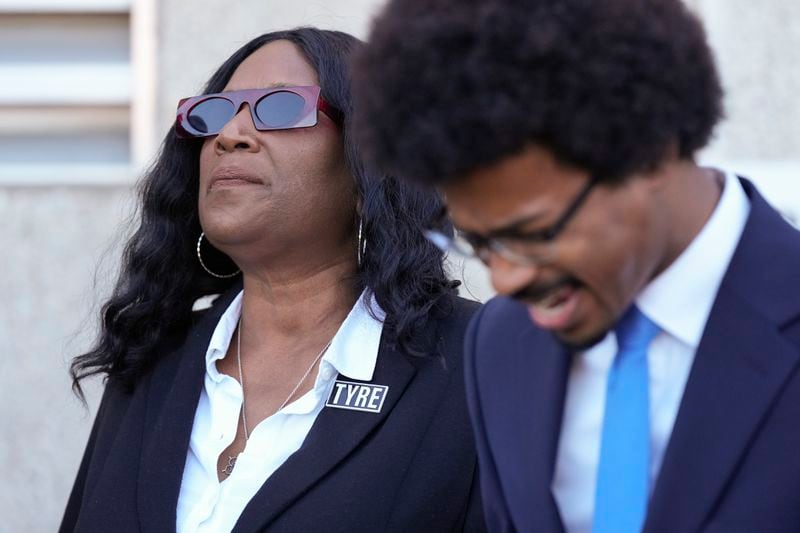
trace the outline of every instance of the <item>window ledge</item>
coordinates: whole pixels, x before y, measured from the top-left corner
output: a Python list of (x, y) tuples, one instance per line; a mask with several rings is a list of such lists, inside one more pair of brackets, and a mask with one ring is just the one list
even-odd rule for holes
[(19, 186), (23, 187), (34, 186), (38, 187), (45, 186), (79, 185), (104, 186), (129, 186), (133, 184), (138, 176), (139, 170), (127, 163), (115, 164), (64, 164), (52, 163), (50, 164), (0, 164), (0, 186)]
[(38, 63), (34, 64), (0, 64), (0, 105), (129, 105), (131, 97), (131, 69), (128, 63)]
[(0, 13), (6, 14), (59, 13), (128, 13), (131, 8), (132, 0), (0, 0)]

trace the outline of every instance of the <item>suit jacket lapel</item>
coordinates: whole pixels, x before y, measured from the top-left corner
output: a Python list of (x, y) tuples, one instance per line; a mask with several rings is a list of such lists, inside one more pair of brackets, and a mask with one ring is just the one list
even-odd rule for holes
[(182, 347), (168, 357), (165, 363), (176, 368), (159, 368), (152, 376), (148, 393), (146, 417), (138, 482), (138, 503), (143, 532), (175, 531), (177, 502), (197, 404), (204, 383), (205, 365), (205, 356), (211, 336), (221, 316), (242, 287), (238, 285), (216, 300), (214, 305), (190, 331)]
[(480, 393), (482, 410), (487, 413), (485, 431), (502, 487), (515, 528), (520, 531), (563, 532), (563, 526), (551, 488), (557, 451), (570, 357), (569, 353), (550, 333), (535, 329), (524, 307), (514, 301), (506, 305), (520, 306), (519, 312), (505, 322), (503, 329), (511, 335), (510, 342), (504, 341), (502, 335), (493, 336), (494, 348), (487, 346), (481, 348), (485, 353), (482, 374), (495, 380), (481, 383)]
[[(532, 376), (537, 376), (531, 386), (536, 397), (533, 404), (535, 416), (530, 420), (530, 430), (525, 435), (530, 440), (527, 445), (532, 460), (534, 486), (532, 488), (532, 501), (541, 502), (541, 506), (537, 509), (529, 504), (527, 508), (534, 513), (530, 531), (540, 531), (557, 532), (563, 531), (563, 526), (556, 502), (553, 495), (552, 486), (566, 391), (566, 385), (571, 358), (569, 352), (553, 338), (551, 343), (539, 353), (528, 353), (529, 358), (533, 363)], [(533, 450), (541, 450), (541, 453), (530, 453)]]
[(338, 465), (381, 425), (399, 400), (415, 372), (414, 368), (399, 352), (392, 348), (382, 338), (372, 384), (388, 385), (388, 392), (380, 413), (371, 413), (327, 407), (323, 408), (300, 449), (288, 458), (286, 462), (274, 472), (246, 506), (233, 531), (242, 532), (259, 531), (275, 520), (283, 511), (308, 490), (327, 473)]
[[(645, 531), (649, 533), (698, 530), (709, 516), (753, 438), (782, 386), (798, 364), (798, 350), (781, 336), (779, 327), (798, 316), (798, 304), (780, 296), (786, 287), (796, 287), (799, 280), (795, 266), (800, 264), (798, 237), (745, 181), (744, 186), (751, 198), (751, 214), (739, 245), (720, 288), (698, 349), (651, 501)], [(766, 267), (763, 260), (784, 251), (786, 261), (775, 261)]]
[(711, 511), (726, 485), (770, 405), (797, 362), (796, 350), (779, 336), (774, 325), (769, 323), (760, 314), (742, 309), (742, 302), (727, 289), (719, 294), (715, 305), (722, 309), (738, 309), (736, 314), (720, 311), (712, 315), (695, 359), (652, 499), (645, 532), (696, 531)]

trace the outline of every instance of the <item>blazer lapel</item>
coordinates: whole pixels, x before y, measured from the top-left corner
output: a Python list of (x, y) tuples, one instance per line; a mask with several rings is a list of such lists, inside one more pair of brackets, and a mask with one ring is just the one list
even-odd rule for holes
[(525, 310), (522, 307), (507, 330), (521, 332), (512, 337), (512, 342), (503, 347), (502, 339), (496, 338), (498, 345), (493, 351), (511, 350), (507, 356), (487, 358), (485, 364), (493, 368), (486, 368), (484, 374), (498, 377), (499, 381), (481, 384), (481, 396), (482, 410), (492, 414), (486, 417), (486, 432), (498, 473), (502, 473), (501, 482), (513, 523), (518, 531), (563, 532), (563, 526), (551, 488), (557, 451), (568, 371), (571, 359), (569, 353), (551, 334), (534, 328)]
[(697, 531), (721, 494), (773, 400), (797, 363), (797, 351), (777, 334), (776, 328), (757, 313), (745, 311), (735, 295), (727, 291), (719, 294), (715, 307), (722, 309), (739, 309), (736, 314), (721, 311), (711, 316), (703, 340), (699, 346), (651, 502), (645, 532)]
[(371, 413), (327, 407), (322, 409), (300, 449), (288, 458), (284, 464), (276, 470), (246, 506), (234, 529), (238, 532), (260, 531), (272, 522), (288, 507), (327, 473), (338, 465), (381, 425), (397, 403), (415, 373), (415, 369), (399, 352), (392, 348), (382, 338), (372, 384), (388, 385), (387, 395), (380, 413)]
[[(531, 376), (537, 376), (531, 386), (535, 396), (533, 406), (535, 416), (529, 420), (530, 430), (524, 434), (529, 440), (528, 444), (520, 443), (528, 449), (532, 462), (532, 478), (535, 482), (532, 488), (532, 501), (541, 502), (541, 507), (537, 509), (531, 506), (526, 507), (533, 513), (532, 527), (527, 531), (538, 531), (559, 532), (563, 531), (563, 524), (552, 491), (552, 486), (560, 432), (569, 366), (571, 361), (570, 353), (553, 338), (546, 348), (537, 353), (529, 348), (528, 358), (532, 363)], [(539, 453), (532, 452), (541, 449)]]
[[(743, 182), (745, 189), (751, 197), (751, 214), (739, 245), (720, 288), (695, 358), (652, 498), (644, 531), (648, 533), (699, 530), (711, 514), (763, 420), (781, 389), (798, 364), (797, 349), (781, 336), (779, 327), (798, 316), (798, 303), (781, 296), (787, 287), (796, 287), (799, 280), (793, 265), (800, 264), (797, 252), (798, 235), (767, 205), (748, 183)], [(774, 261), (766, 268), (763, 259), (775, 256), (776, 251), (784, 251), (786, 261)]]
[(153, 373), (147, 400), (147, 408), (138, 483), (138, 502), (142, 531), (147, 532), (175, 531), (177, 502), (196, 409), (204, 382), (205, 366), (205, 356), (211, 336), (221, 316), (242, 287), (238, 285), (217, 300), (214, 305), (190, 331), (184, 343), (176, 352), (171, 354), (165, 364), (175, 366), (173, 370), (162, 368)]

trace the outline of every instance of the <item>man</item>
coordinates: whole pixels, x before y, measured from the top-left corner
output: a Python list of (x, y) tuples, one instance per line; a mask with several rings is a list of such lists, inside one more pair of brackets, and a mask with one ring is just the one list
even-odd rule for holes
[(679, 0), (392, 0), (374, 24), (369, 46), (356, 65), (357, 131), (374, 161), (386, 171), (440, 187), (460, 238), (429, 231), (431, 239), (456, 251), (471, 251), (487, 264), (497, 294), (473, 320), (467, 336), (467, 389), (481, 466), (482, 486), (488, 524), (493, 531), (645, 532), (800, 532), (800, 235), (768, 205), (749, 181), (720, 170), (699, 167), (694, 160), (721, 116), (722, 91), (702, 26)]

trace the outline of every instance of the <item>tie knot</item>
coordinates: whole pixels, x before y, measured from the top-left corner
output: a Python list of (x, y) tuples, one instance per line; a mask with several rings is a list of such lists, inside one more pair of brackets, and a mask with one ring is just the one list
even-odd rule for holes
[(620, 319), (615, 328), (619, 349), (635, 349), (646, 350), (650, 343), (660, 330), (660, 328), (633, 304)]

